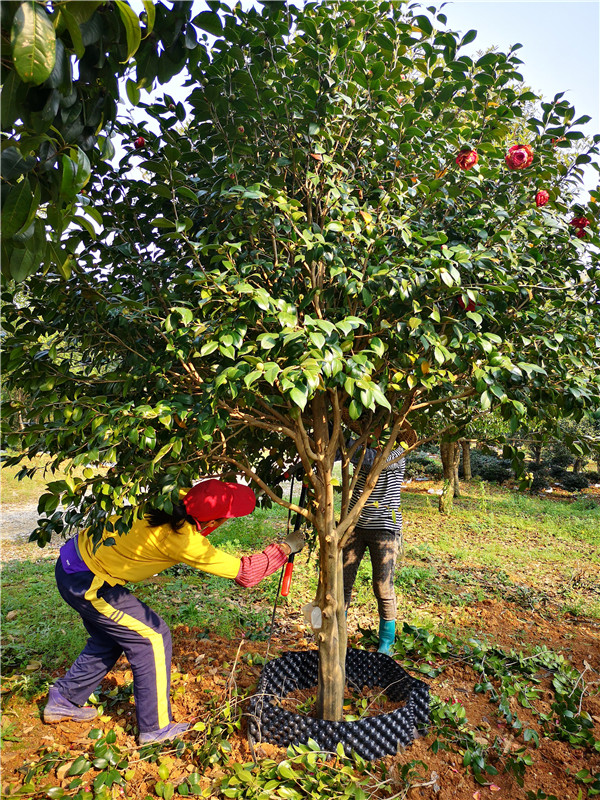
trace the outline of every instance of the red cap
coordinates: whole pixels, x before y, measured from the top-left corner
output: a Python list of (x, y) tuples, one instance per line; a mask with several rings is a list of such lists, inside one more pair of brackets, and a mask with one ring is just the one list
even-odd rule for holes
[(251, 488), (242, 484), (225, 482), (215, 479), (209, 479), (194, 486), (185, 496), (182, 501), (188, 514), (196, 521), (199, 530), (206, 526), (199, 524), (215, 520), (245, 516), (249, 514), (254, 510), (256, 503), (256, 498)]

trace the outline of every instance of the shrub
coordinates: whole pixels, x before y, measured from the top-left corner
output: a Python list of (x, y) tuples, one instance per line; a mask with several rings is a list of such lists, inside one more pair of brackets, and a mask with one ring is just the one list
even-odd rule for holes
[(442, 465), (437, 461), (423, 454), (411, 454), (406, 459), (406, 470), (405, 474), (406, 478), (427, 477), (434, 479), (440, 479), (443, 474)]
[(548, 468), (549, 474), (554, 478), (561, 481), (566, 474), (568, 474), (565, 468), (556, 462), (551, 462)]
[(560, 441), (555, 441), (550, 449), (550, 460), (552, 464), (563, 468), (572, 464), (575, 458), (572, 452)]
[(563, 488), (568, 491), (577, 491), (589, 487), (590, 483), (588, 476), (584, 474), (579, 473), (565, 472), (563, 476), (560, 478), (560, 482)]
[(476, 450), (471, 452), (471, 467), (472, 475), (490, 482), (501, 483), (511, 478), (513, 473), (510, 460), (497, 458), (497, 456), (484, 454)]
[(533, 479), (530, 487), (529, 488), (532, 493), (537, 493), (549, 487), (551, 483), (548, 466), (548, 462), (542, 462), (539, 464), (531, 463), (527, 465), (527, 470), (533, 473)]

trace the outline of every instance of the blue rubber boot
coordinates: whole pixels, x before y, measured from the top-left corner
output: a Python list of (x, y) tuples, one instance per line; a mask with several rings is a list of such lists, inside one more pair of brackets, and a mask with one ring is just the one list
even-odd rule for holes
[(396, 624), (395, 620), (388, 620), (380, 619), (379, 630), (379, 641), (378, 652), (383, 653), (387, 655), (391, 655), (393, 645), (395, 641), (395, 634)]
[(174, 739), (180, 736), (188, 730), (190, 725), (186, 723), (175, 723), (173, 722), (162, 728), (152, 731), (140, 732), (137, 742), (141, 745), (160, 743)]
[(78, 706), (62, 696), (58, 689), (54, 686), (49, 689), (48, 702), (43, 711), (43, 719), (45, 723), (52, 723), (67, 720), (77, 722), (89, 722), (97, 717), (97, 709), (89, 706)]

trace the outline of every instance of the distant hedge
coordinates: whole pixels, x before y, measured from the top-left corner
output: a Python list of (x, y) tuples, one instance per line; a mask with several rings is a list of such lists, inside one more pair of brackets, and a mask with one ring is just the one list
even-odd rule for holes
[[(513, 473), (510, 460), (502, 459), (492, 454), (485, 454), (477, 450), (471, 450), (471, 471), (473, 477), (478, 477), (483, 480), (500, 484), (513, 477)], [(459, 472), (459, 476), (463, 476), (462, 463)]]
[(427, 477), (436, 480), (441, 478), (443, 474), (442, 466), (440, 462), (424, 454), (418, 453), (407, 456), (406, 461), (406, 468), (405, 475), (406, 479), (412, 479), (420, 477)]

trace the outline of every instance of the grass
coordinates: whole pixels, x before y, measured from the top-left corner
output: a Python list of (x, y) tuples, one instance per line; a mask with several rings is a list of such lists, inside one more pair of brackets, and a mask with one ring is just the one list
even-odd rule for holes
[[(463, 694), (447, 697), (474, 681), (497, 699), (485, 712), (517, 738), (551, 736), (569, 743), (574, 770), (600, 748), (580, 711), (585, 693), (598, 692), (596, 677), (573, 671), (567, 656), (578, 629), (562, 625), (562, 638), (547, 642), (560, 648), (554, 653), (530, 639), (528, 625), (544, 616), (544, 632), (561, 623), (558, 614), (600, 619), (600, 590), (597, 565), (600, 541), (600, 507), (586, 498), (571, 503), (524, 496), (515, 492), (474, 482), (467, 486), (449, 518), (438, 514), (436, 497), (407, 489), (404, 494), (404, 554), (394, 575), (400, 614), (394, 656), (432, 685), (431, 730), (436, 733), (426, 759), (441, 750), (444, 762), (459, 752), (451, 773), (470, 772), (485, 787), (496, 772), (525, 776), (534, 748), (507, 751), (497, 743), (504, 741), (480, 726), (475, 706), (467, 721)], [(27, 558), (3, 564), (1, 608), (3, 708), (36, 700), (72, 662), (87, 636), (77, 614), (59, 599), (54, 580), (54, 563), (36, 545), (22, 545)], [(230, 638), (267, 639), (278, 586), (279, 572), (249, 591), (232, 582), (178, 565), (135, 587), (136, 595), (153, 607), (171, 626), (186, 625)], [(208, 705), (205, 718), (205, 739), (190, 745), (179, 743), (175, 758), (160, 759), (161, 779), (151, 791), (162, 797), (201, 792), (195, 781), (207, 764), (220, 764), (220, 785), (230, 797), (256, 797), (254, 780), (295, 797), (301, 787), (307, 796), (323, 793), (322, 781), (330, 762), (318, 763), (318, 788), (314, 790), (316, 754), (290, 751), (284, 765), (295, 763), (294, 771), (263, 758), (253, 765), (230, 764), (231, 740), (241, 723), (223, 706)], [(287, 511), (279, 507), (257, 511), (251, 517), (230, 521), (211, 536), (211, 543), (233, 554), (256, 552), (288, 531)], [(60, 796), (64, 787), (48, 788), (48, 770), (69, 759), (83, 774), (104, 760), (92, 756), (41, 750), (27, 766), (21, 796)], [(375, 646), (377, 610), (372, 590), (370, 564), (367, 556), (359, 568), (349, 620), (352, 639), (362, 646)], [(302, 606), (313, 599), (317, 582), (317, 556), (305, 551), (297, 557), (290, 598), (278, 598), (278, 621), (296, 620)], [(93, 778), (94, 785), (124, 785), (141, 765), (116, 745), (113, 730), (90, 745), (96, 755), (111, 751), (118, 765), (109, 764)], [(521, 622), (501, 645), (503, 630), (484, 627), (473, 612), (489, 603)], [(339, 775), (356, 788), (379, 780), (376, 767), (338, 758)], [(397, 766), (406, 786), (430, 786), (427, 763), (413, 760)], [(0, 734), (14, 751), (27, 746), (27, 737), (6, 714)], [(131, 682), (107, 692), (102, 701), (110, 709), (130, 704)], [(600, 775), (581, 768), (573, 780), (589, 784), (589, 797), (600, 793)], [(547, 715), (538, 694), (540, 676), (547, 675), (546, 689), (556, 701)], [(173, 694), (186, 692), (185, 678), (175, 672)], [(180, 782), (180, 764), (189, 762), (189, 784)], [(244, 654), (245, 664), (261, 664), (253, 654)], [(74, 789), (83, 782), (83, 775), (68, 785)], [(471, 701), (481, 692), (474, 683)], [(555, 797), (540, 790), (534, 797)], [(81, 790), (75, 798), (92, 797)], [(355, 796), (376, 796), (370, 791)]]
[[(572, 613), (600, 619), (598, 564), (600, 557), (600, 507), (583, 500), (573, 503), (550, 501), (476, 483), (466, 486), (450, 517), (440, 516), (430, 495), (404, 492), (403, 503), (405, 552), (395, 577), (401, 619), (428, 628), (449, 624), (458, 608), (491, 596), (522, 606), (543, 608), (549, 601), (562, 614)], [(31, 561), (8, 562), (3, 568), (2, 616), (3, 676), (22, 675), (26, 692), (70, 664), (85, 641), (85, 634), (77, 614), (58, 599), (53, 574), (53, 561), (43, 558), (43, 552), (29, 544)], [(136, 594), (163, 616), (169, 625), (184, 624), (232, 636), (243, 629), (248, 638), (267, 638), (279, 577), (279, 572), (251, 590), (240, 589), (229, 581), (178, 565), (136, 588)], [(210, 537), (213, 544), (231, 553), (253, 553), (287, 532), (287, 511), (279, 507), (266, 510), (259, 509), (249, 518), (230, 521)], [(299, 608), (313, 598), (317, 582), (316, 555), (297, 557), (290, 599), (277, 602)], [(372, 592), (369, 556), (360, 565), (352, 607), (365, 618), (376, 619), (376, 607)]]
[[(23, 459), (19, 466), (3, 466), (0, 470), (0, 485), (3, 505), (37, 505), (39, 498), (45, 491), (46, 483), (53, 480), (57, 480), (63, 477), (64, 473), (53, 468), (53, 460), (47, 456), (41, 456), (33, 460)], [(73, 470), (73, 476), (83, 477), (83, 467)], [(23, 470), (27, 470), (27, 474), (19, 475)]]

